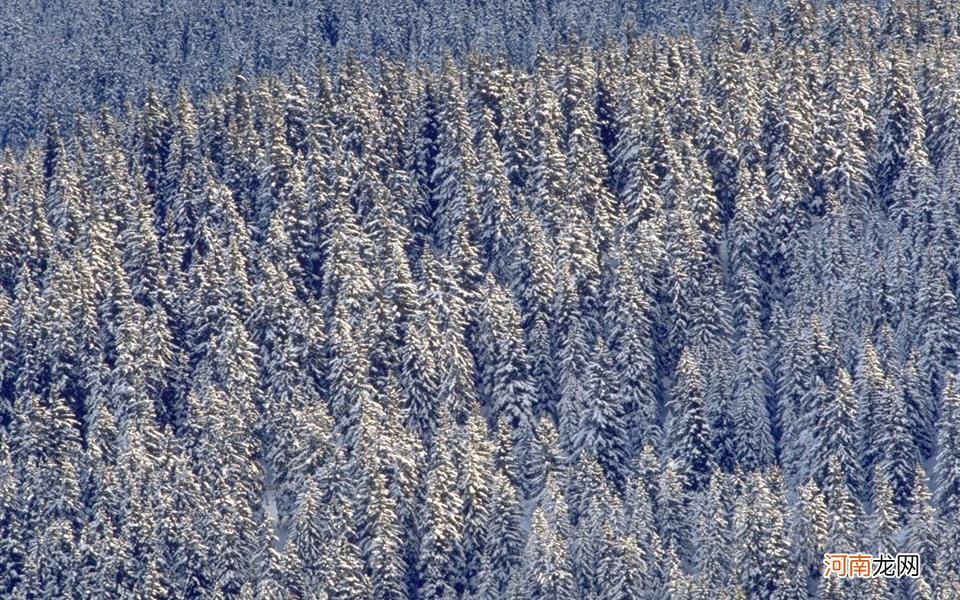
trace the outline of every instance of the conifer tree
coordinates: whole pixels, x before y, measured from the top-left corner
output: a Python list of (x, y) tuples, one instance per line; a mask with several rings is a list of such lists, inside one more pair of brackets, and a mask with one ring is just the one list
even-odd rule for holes
[(836, 461), (846, 475), (848, 488), (851, 494), (859, 493), (861, 485), (858, 475), (860, 467), (856, 455), (856, 424), (854, 420), (857, 413), (856, 400), (849, 375), (841, 368), (837, 375), (835, 393), (822, 387), (817, 390), (814, 399), (815, 405), (813, 409), (816, 420), (812, 443), (810, 446), (809, 473), (821, 486), (826, 479), (831, 463)]
[(462, 533), (463, 523), (461, 514), (463, 499), (456, 489), (456, 472), (448, 446), (449, 442), (445, 433), (441, 433), (436, 441), (433, 460), (427, 475), (425, 495), (418, 521), (420, 548), (417, 564), (419, 579), (419, 594), (425, 598), (444, 598), (444, 594), (457, 593), (462, 589), (464, 553)]
[(525, 551), (525, 568), (515, 588), (516, 599), (522, 597), (537, 600), (550, 598), (564, 600), (571, 600), (577, 596), (574, 579), (570, 572), (562, 538), (558, 539), (557, 532), (553, 530), (548, 522), (543, 510), (537, 507), (534, 511), (531, 523), (531, 531)]
[(798, 488), (797, 503), (793, 512), (792, 533), (795, 545), (793, 550), (798, 567), (803, 574), (804, 579), (810, 576), (815, 576), (822, 571), (822, 556), (827, 548), (829, 531), (828, 526), (828, 515), (823, 495), (817, 485), (810, 481)]
[(906, 518), (906, 545), (911, 551), (920, 555), (921, 575), (926, 582), (937, 583), (938, 561), (938, 547), (941, 542), (937, 532), (937, 521), (934, 510), (930, 503), (931, 495), (927, 488), (926, 476), (922, 467), (918, 465), (914, 477), (914, 486), (911, 492), (911, 505)]
[(948, 375), (944, 389), (942, 410), (938, 425), (938, 433), (937, 444), (939, 449), (936, 470), (936, 496), (939, 515), (947, 522), (960, 512), (960, 398), (956, 385), (956, 378), (952, 375)]
[(713, 463), (710, 445), (711, 435), (704, 408), (704, 383), (693, 351), (686, 349), (681, 355), (671, 393), (672, 414), (671, 439), (672, 456), (681, 466), (685, 489), (692, 494), (706, 488), (713, 470)]
[(576, 434), (572, 442), (571, 458), (576, 459), (583, 453), (595, 456), (607, 477), (618, 487), (624, 483), (623, 467), (627, 457), (627, 437), (623, 417), (623, 409), (619, 402), (615, 392), (610, 354), (599, 339), (594, 346), (593, 359), (588, 363), (584, 383), (587, 389), (586, 400), (582, 408)]

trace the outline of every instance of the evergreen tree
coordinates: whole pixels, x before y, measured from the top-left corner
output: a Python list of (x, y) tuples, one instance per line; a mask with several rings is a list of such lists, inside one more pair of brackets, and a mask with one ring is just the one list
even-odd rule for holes
[(463, 497), (457, 492), (456, 471), (445, 434), (441, 433), (436, 442), (432, 464), (427, 474), (425, 495), (418, 521), (420, 548), (417, 564), (420, 597), (442, 599), (447, 594), (458, 594), (462, 588), (464, 553), (462, 533), (463, 526), (462, 511)]
[(626, 461), (627, 439), (623, 418), (623, 407), (619, 405), (614, 386), (610, 354), (598, 339), (592, 352), (593, 358), (588, 364), (584, 383), (587, 389), (587, 397), (581, 413), (576, 435), (573, 440), (572, 459), (577, 459), (584, 453), (595, 457), (609, 479), (617, 486), (621, 486), (624, 481), (623, 467)]
[(921, 567), (921, 576), (925, 582), (937, 582), (938, 564), (938, 547), (940, 540), (937, 531), (937, 522), (934, 509), (930, 504), (931, 496), (927, 488), (926, 476), (921, 466), (917, 466), (914, 478), (914, 486), (911, 492), (911, 499), (912, 503), (906, 518), (906, 546), (913, 552), (919, 554)]
[(492, 492), (488, 521), (486, 527), (486, 535), (483, 559), (489, 566), (489, 592), (492, 597), (504, 593), (515, 571), (520, 568), (523, 551), (522, 512), (520, 503), (514, 490), (505, 476), (496, 472), (493, 476)]
[(572, 599), (577, 597), (575, 582), (570, 572), (563, 542), (549, 524), (543, 510), (536, 508), (533, 514), (530, 533), (524, 555), (525, 568), (515, 588), (515, 598), (548, 599)]
[(704, 410), (704, 384), (693, 352), (685, 349), (679, 361), (671, 392), (672, 414), (671, 420), (672, 456), (680, 465), (686, 491), (695, 493), (705, 488), (709, 482), (713, 467), (712, 454), (710, 446), (711, 434)]
[(836, 461), (847, 478), (847, 485), (851, 494), (858, 494), (862, 486), (858, 476), (860, 467), (856, 455), (856, 425), (855, 420), (857, 413), (856, 400), (849, 375), (841, 368), (837, 373), (836, 391), (832, 393), (822, 387), (818, 389), (814, 397), (814, 412), (816, 423), (810, 450), (810, 474), (821, 486), (826, 479), (831, 463)]
[(763, 468), (773, 462), (774, 444), (765, 388), (767, 379), (764, 361), (761, 334), (757, 323), (751, 319), (747, 321), (744, 338), (740, 342), (735, 369), (734, 390), (732, 400), (733, 418), (736, 429), (736, 440), (739, 461), (745, 469)]
[(938, 456), (936, 470), (936, 502), (940, 516), (945, 522), (949, 522), (960, 510), (960, 396), (956, 387), (956, 381), (954, 375), (947, 375), (944, 391), (941, 415), (938, 425)]
[(828, 515), (823, 495), (817, 485), (811, 481), (797, 488), (797, 503), (793, 512), (792, 534), (795, 541), (794, 553), (796, 561), (800, 570), (793, 578), (797, 579), (802, 572), (804, 579), (822, 572), (822, 558), (827, 549), (829, 531), (828, 526)]
[(778, 499), (770, 489), (764, 477), (754, 472), (747, 481), (749, 488), (734, 510), (733, 522), (738, 546), (738, 557), (734, 569), (748, 596), (761, 597), (772, 592), (786, 578), (788, 565), (786, 531), (783, 513), (778, 511), (778, 504), (785, 504), (785, 499)]

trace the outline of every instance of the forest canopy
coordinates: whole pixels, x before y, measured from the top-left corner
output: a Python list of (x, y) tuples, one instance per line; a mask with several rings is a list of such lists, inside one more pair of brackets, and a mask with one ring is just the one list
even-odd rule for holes
[[(223, 86), (199, 66), (172, 80), (169, 55), (157, 58), (141, 102), (44, 117), (36, 134), (16, 120), (50, 101), (34, 89), (1, 111), (9, 147), (0, 161), (0, 597), (512, 600), (960, 598), (960, 264), (960, 41), (957, 6), (930, 0), (820, 5), (788, 0), (780, 11), (717, 13), (690, 28), (630, 27), (598, 11), (604, 34), (531, 46), (528, 63), (502, 46), (438, 49), (436, 62), (350, 51), (335, 59), (270, 63), (273, 50), (256, 48)], [(917, 578), (823, 578), (825, 552), (918, 555)], [(553, 33), (534, 12), (503, 39), (535, 44), (527, 27)], [(150, 38), (119, 28), (123, 51), (148, 52)], [(84, 58), (127, 69), (142, 64), (97, 50)], [(13, 73), (5, 57), (2, 90), (33, 80)], [(306, 35), (327, 36), (316, 22), (295, 23)], [(63, 107), (89, 109), (97, 91)], [(210, 19), (232, 23), (229, 10)]]

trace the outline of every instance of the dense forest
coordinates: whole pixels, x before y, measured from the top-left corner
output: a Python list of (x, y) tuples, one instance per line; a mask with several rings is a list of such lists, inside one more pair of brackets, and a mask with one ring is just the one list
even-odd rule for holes
[[(564, 40), (534, 51), (529, 65), (505, 52), (449, 51), (436, 63), (359, 53), (278, 71), (237, 69), (228, 83), (207, 93), (160, 78), (141, 104), (42, 118), (38, 133), (0, 158), (0, 596), (14, 598), (621, 600), (860, 599), (955, 600), (960, 597), (960, 31), (957, 6), (937, 0), (897, 0), (879, 9), (857, 1), (831, 6), (788, 0), (781, 11), (710, 18), (694, 34), (629, 28), (605, 39)], [(920, 555), (919, 578), (824, 578), (823, 556), (830, 552)]]
[[(91, 112), (103, 104), (114, 110), (142, 103), (149, 86), (174, 94), (180, 86), (195, 95), (214, 91), (236, 70), (252, 75), (295, 69), (308, 79), (320, 59), (334, 66), (350, 55), (366, 61), (381, 54), (410, 63), (437, 63), (444, 52), (458, 58), (475, 51), (501, 55), (515, 64), (530, 66), (538, 48), (552, 48), (568, 39), (593, 42), (608, 38), (623, 40), (630, 30), (676, 31), (693, 28), (717, 14), (733, 10), (735, 3), (726, 0), (420, 0), (6, 0), (0, 3), (0, 121), (0, 144), (21, 147), (33, 138), (47, 113), (53, 113), (64, 127), (71, 124), (76, 111)], [(749, 0), (760, 10), (767, 8), (764, 0)]]

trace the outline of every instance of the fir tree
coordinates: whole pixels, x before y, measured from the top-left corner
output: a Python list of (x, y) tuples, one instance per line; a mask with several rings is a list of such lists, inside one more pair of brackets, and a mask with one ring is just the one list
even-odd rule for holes
[(684, 350), (679, 362), (671, 391), (672, 415), (671, 420), (672, 440), (671, 445), (673, 458), (681, 465), (685, 488), (688, 492), (695, 493), (705, 488), (709, 482), (713, 467), (712, 454), (710, 446), (711, 433), (706, 418), (704, 408), (704, 385), (694, 353), (689, 350)]

